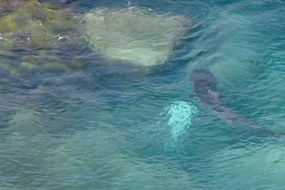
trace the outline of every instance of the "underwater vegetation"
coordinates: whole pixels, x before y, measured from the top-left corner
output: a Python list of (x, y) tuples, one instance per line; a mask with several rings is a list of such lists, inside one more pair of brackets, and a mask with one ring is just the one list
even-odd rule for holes
[(66, 11), (59, 9), (51, 3), (41, 3), (37, 1), (24, 1), (24, 3), (18, 5), (8, 13), (0, 16), (0, 46), (1, 50), (0, 54), (5, 55), (13, 55), (14, 59), (12, 64), (6, 62), (11, 62), (8, 56), (4, 56), (0, 63), (0, 68), (9, 73), (16, 76), (20, 76), (29, 73), (34, 73), (41, 72), (44, 68), (48, 71), (62, 71), (69, 72), (77, 69), (81, 69), (85, 66), (76, 58), (79, 56), (70, 54), (69, 56), (75, 57), (74, 61), (67, 63), (60, 60), (59, 57), (63, 57), (65, 51), (68, 51), (65, 46), (74, 47), (79, 45), (79, 41), (76, 41), (76, 38), (72, 37), (76, 31), (76, 26), (79, 22), (72, 14)]
[(0, 22), (1, 26), (0, 30), (1, 36), (1, 49), (5, 49), (14, 48), (20, 45), (28, 45), (32, 48), (40, 48), (53, 47), (58, 44), (58, 40), (59, 34), (63, 35), (66, 31), (70, 30), (75, 27), (76, 21), (73, 17), (66, 12), (61, 10), (57, 10), (53, 9), (52, 5), (48, 4), (39, 3), (38, 1), (27, 1), (17, 9), (13, 10), (11, 13), (1, 16)]

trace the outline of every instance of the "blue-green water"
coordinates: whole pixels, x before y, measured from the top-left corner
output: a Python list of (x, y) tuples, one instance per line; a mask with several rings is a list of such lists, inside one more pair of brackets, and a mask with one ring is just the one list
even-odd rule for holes
[[(0, 74), (1, 93), (0, 102), (0, 190), (29, 189), (105, 189), (109, 190), (156, 189), (285, 189), (285, 159), (285, 90), (283, 86), (285, 79), (285, 1), (272, 0), (237, 1), (216, 0), (162, 1), (137, 0), (130, 3), (136, 6), (149, 8), (158, 12), (170, 12), (188, 17), (192, 22), (192, 26), (178, 43), (167, 63), (141, 71), (140, 68), (107, 64), (85, 45), (73, 46), (63, 49), (49, 49), (46, 55), (37, 54), (38, 50), (0, 49), (0, 61), (2, 65), (17, 65), (23, 58), (30, 57), (37, 62), (44, 62), (54, 60), (68, 64), (75, 53), (88, 66), (71, 72), (39, 67), (36, 71), (16, 75), (1, 69)], [(250, 121), (256, 123), (256, 128), (244, 122), (233, 122), (226, 120), (221, 113), (217, 113), (201, 103), (194, 94), (190, 79), (191, 71), (196, 68), (205, 68), (211, 71), (218, 81), (218, 90), (226, 106)], [(129, 1), (94, 1), (82, 0), (76, 5), (82, 13), (94, 7), (127, 7)]]

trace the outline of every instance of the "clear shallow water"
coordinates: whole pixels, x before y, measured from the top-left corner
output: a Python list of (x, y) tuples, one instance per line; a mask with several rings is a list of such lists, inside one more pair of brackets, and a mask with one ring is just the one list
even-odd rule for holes
[[(86, 46), (69, 46), (69, 49), (50, 49), (45, 56), (34, 50), (32, 58), (39, 63), (54, 60), (69, 63), (71, 55), (76, 54), (87, 65), (81, 69), (67, 72), (61, 69), (49, 69), (40, 66), (34, 73), (24, 72), (19, 75), (1, 70), (0, 127), (0, 189), (169, 189), (284, 189), (285, 183), (282, 177), (285, 173), (284, 146), (284, 84), (285, 42), (285, 3), (281, 1), (150, 1), (141, 1), (132, 2), (137, 6), (147, 7), (159, 12), (170, 12), (187, 16), (193, 20), (193, 26), (175, 48), (173, 54), (165, 64), (151, 68), (147, 71), (135, 67), (127, 66), (122, 67), (106, 64)], [(190, 81), (191, 71), (197, 68), (205, 68), (210, 70), (217, 79), (219, 90), (225, 105), (256, 124), (255, 128), (244, 122), (231, 122), (201, 103), (193, 95), (193, 89)], [(30, 50), (6, 50), (0, 50), (1, 65), (14, 65), (32, 55)], [(82, 12), (98, 6), (127, 7), (128, 1), (110, 1), (94, 2), (85, 0), (79, 3)]]

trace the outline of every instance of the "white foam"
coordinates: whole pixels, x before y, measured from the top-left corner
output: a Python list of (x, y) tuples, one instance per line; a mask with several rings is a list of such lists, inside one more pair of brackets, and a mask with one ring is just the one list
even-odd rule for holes
[(186, 133), (188, 128), (191, 126), (193, 117), (197, 113), (197, 109), (193, 104), (189, 102), (179, 101), (175, 101), (172, 105), (167, 108), (168, 117), (168, 125), (171, 129), (171, 134), (174, 141), (177, 141), (179, 137)]

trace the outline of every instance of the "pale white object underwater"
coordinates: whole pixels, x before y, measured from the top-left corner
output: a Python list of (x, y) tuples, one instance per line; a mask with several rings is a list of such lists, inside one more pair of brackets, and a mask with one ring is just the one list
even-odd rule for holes
[(101, 53), (107, 59), (124, 61), (130, 63), (141, 66), (151, 66), (164, 63), (169, 57), (176, 42), (183, 35), (190, 24), (189, 20), (183, 16), (177, 16), (169, 14), (157, 14), (150, 10), (136, 7), (130, 7), (125, 9), (119, 9), (97, 8), (85, 14), (83, 18), (84, 23), (83, 32), (91, 47), (96, 51)]
[(177, 140), (181, 135), (185, 134), (187, 129), (191, 126), (193, 117), (197, 112), (197, 108), (192, 104), (188, 102), (181, 101), (177, 101), (167, 108), (168, 120), (168, 125), (171, 129), (171, 134), (174, 141), (178, 141)]

